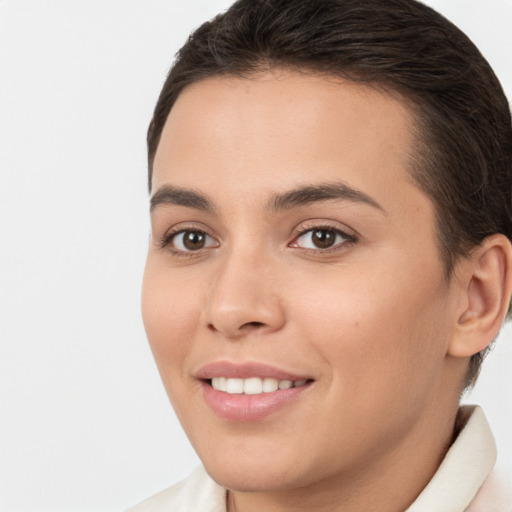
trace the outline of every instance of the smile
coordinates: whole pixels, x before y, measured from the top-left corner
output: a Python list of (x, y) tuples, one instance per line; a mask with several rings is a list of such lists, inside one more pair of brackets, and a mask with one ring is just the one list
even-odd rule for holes
[(240, 378), (216, 377), (211, 379), (210, 383), (213, 389), (230, 394), (237, 394), (256, 395), (264, 393), (271, 393), (280, 390), (284, 390), (296, 387), (300, 387), (305, 385), (307, 381), (303, 379), (294, 381), (290, 380), (280, 380), (268, 377), (264, 378), (258, 377), (252, 377), (244, 379)]
[(193, 374), (195, 379), (199, 382), (202, 398), (206, 404), (216, 415), (224, 420), (239, 422), (251, 422), (263, 420), (270, 415), (278, 414), (282, 411), (289, 411), (294, 405), (302, 403), (301, 397), (308, 395), (316, 380), (309, 373), (289, 371), (275, 366), (257, 362), (236, 363), (227, 361), (216, 361), (204, 365)]

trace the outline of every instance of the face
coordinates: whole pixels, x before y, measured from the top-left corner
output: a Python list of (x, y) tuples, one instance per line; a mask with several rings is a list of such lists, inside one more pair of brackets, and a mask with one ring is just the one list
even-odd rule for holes
[(445, 280), (436, 240), (433, 205), (410, 176), (410, 156), (413, 146), (410, 114), (400, 101), (366, 86), (285, 71), (248, 78), (216, 78), (190, 85), (179, 97), (168, 118), (155, 158), (151, 217), (152, 233), (143, 287), (143, 316), (150, 344), (169, 397), (190, 440), (212, 477), (227, 488), (250, 491), (285, 489), (315, 485), (343, 475), (359, 475), (382, 462), (381, 469), (413, 448), (418, 451), (418, 438), (427, 445), (435, 413), (447, 399), (446, 352), (451, 333), (453, 286)]

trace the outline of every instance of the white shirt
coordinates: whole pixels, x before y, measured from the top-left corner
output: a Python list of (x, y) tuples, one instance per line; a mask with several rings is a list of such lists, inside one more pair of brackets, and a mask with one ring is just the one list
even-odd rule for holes
[[(460, 411), (463, 427), (431, 481), (414, 502), (405, 512), (512, 512), (512, 481), (504, 481), (492, 472), (496, 459), (496, 448), (493, 436), (483, 411), (477, 406), (463, 406)], [(214, 482), (207, 474), (203, 467), (198, 467), (188, 478), (161, 492), (125, 512), (226, 512), (226, 490)]]

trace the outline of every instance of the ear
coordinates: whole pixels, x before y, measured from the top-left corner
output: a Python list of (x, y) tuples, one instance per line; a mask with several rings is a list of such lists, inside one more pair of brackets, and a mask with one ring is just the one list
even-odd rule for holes
[(469, 257), (464, 258), (457, 270), (457, 278), (461, 285), (462, 299), (454, 335), (450, 342), (448, 353), (456, 357), (470, 357), (487, 347), (497, 335), (502, 325), (508, 309), (512, 287), (512, 247), (510, 242), (504, 235), (496, 234), (488, 237), (478, 246), (474, 249)]

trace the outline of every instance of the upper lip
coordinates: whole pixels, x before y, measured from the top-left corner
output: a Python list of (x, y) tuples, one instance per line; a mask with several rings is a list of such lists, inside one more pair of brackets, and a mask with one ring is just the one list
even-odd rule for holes
[(287, 371), (268, 364), (256, 362), (248, 362), (238, 363), (227, 361), (219, 361), (206, 364), (200, 367), (194, 375), (197, 379), (208, 380), (216, 377), (239, 378), (245, 379), (251, 377), (274, 378), (278, 380), (289, 380), (293, 381), (304, 380), (310, 380), (309, 376), (305, 374), (300, 374)]

